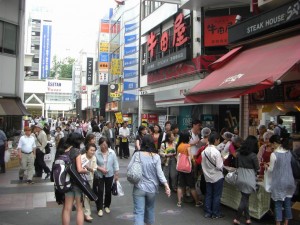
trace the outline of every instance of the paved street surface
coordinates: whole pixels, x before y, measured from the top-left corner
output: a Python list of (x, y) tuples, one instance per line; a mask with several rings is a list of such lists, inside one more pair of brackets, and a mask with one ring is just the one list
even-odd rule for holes
[[(53, 185), (49, 180), (40, 179), (35, 181), (36, 183), (32, 185), (18, 182), (18, 168), (8, 170), (6, 174), (0, 174), (0, 225), (56, 225), (61, 224), (61, 211), (62, 207), (57, 205), (54, 198)], [(224, 225), (231, 224), (236, 211), (222, 205), (222, 210), (225, 217), (221, 219), (205, 219), (203, 216), (203, 207), (197, 208), (191, 203), (184, 203), (181, 209), (176, 206), (177, 198), (174, 192), (170, 198), (167, 198), (162, 189), (160, 193), (157, 197), (156, 204), (156, 224), (175, 225), (182, 225), (186, 224), (191, 225), (215, 225), (220, 224)], [(120, 181), (126, 195), (122, 197), (117, 197), (113, 196), (110, 215), (105, 213), (103, 217), (98, 217), (96, 211), (95, 206), (92, 216), (94, 219), (92, 224), (119, 224), (126, 225), (133, 224), (133, 206), (131, 193), (133, 188), (126, 180), (125, 173), (129, 159), (119, 160), (120, 166)], [(271, 218), (266, 217), (259, 221), (254, 219), (252, 224), (274, 224)], [(71, 224), (76, 224), (75, 219), (75, 212), (72, 212)], [(291, 225), (300, 224), (293, 221)], [(51, 166), (51, 161), (47, 163)], [(131, 147), (131, 152), (134, 150)]]

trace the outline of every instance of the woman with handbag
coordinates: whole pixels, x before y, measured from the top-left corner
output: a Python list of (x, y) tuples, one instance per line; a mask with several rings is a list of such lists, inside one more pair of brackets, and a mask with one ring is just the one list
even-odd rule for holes
[(251, 223), (249, 212), (249, 199), (250, 195), (256, 191), (256, 176), (259, 169), (259, 164), (258, 159), (256, 154), (258, 151), (258, 140), (255, 136), (250, 135), (246, 139), (240, 148), (237, 157), (237, 172), (238, 174), (236, 184), (238, 190), (240, 191), (242, 196), (240, 202), (235, 219), (232, 222), (236, 225), (240, 224), (240, 220), (243, 214), (246, 218), (246, 225), (252, 224)]
[[(194, 173), (192, 170), (193, 166), (192, 165), (192, 158), (193, 156), (191, 152), (191, 147), (189, 143), (190, 139), (190, 132), (187, 130), (185, 130), (180, 133), (178, 144), (177, 147), (178, 160), (177, 158), (177, 166), (176, 166), (178, 173), (178, 180), (177, 197), (178, 199), (177, 206), (180, 207), (182, 206), (182, 200), (184, 192), (186, 187), (189, 187), (193, 198), (195, 202), (195, 206), (198, 207), (202, 205), (202, 203), (198, 200), (198, 196), (195, 187), (195, 178)], [(186, 166), (190, 168), (185, 169), (184, 171), (183, 166), (185, 160), (187, 162)]]
[[(93, 187), (93, 183), (94, 173), (97, 169), (97, 164), (95, 155), (96, 149), (97, 148), (95, 144), (91, 143), (88, 143), (85, 147), (85, 153), (81, 155), (82, 161), (82, 163), (86, 164), (83, 166), (88, 170), (88, 174), (86, 174), (86, 177), (89, 183), (90, 187)], [(84, 204), (84, 218), (86, 222), (92, 222), (93, 218), (91, 217), (91, 213), (90, 198), (89, 200), (88, 196), (85, 195), (83, 196)]]
[(142, 138), (141, 150), (136, 152), (133, 156), (128, 166), (129, 169), (133, 165), (136, 160), (136, 157), (140, 157), (139, 160), (141, 163), (142, 175), (139, 181), (134, 185), (133, 190), (134, 214), (134, 225), (154, 224), (155, 216), (155, 212), (154, 208), (155, 204), (155, 197), (159, 187), (159, 183), (163, 184), (165, 188), (165, 192), (169, 198), (171, 193), (169, 186), (161, 168), (161, 163), (160, 156), (154, 152), (156, 152), (154, 141), (152, 136), (148, 134)]
[[(71, 183), (72, 189), (65, 193), (64, 200), (64, 202), (62, 212), (62, 224), (65, 225), (70, 225), (70, 218), (74, 200), (75, 199), (77, 216), (76, 217), (77, 225), (83, 225), (84, 223), (84, 216), (82, 202), (82, 191), (78, 186), (73, 179), (71, 179)], [(88, 172), (86, 168), (82, 167), (81, 157), (80, 150), (80, 145), (83, 141), (83, 137), (79, 134), (77, 133), (73, 133), (69, 135), (69, 136), (66, 140), (65, 144), (63, 145), (63, 149), (58, 149), (58, 151), (62, 154), (69, 154), (70, 158), (73, 163), (75, 163), (77, 171), (81, 174), (85, 174)]]
[[(96, 151), (95, 155), (97, 160), (97, 169), (95, 173), (94, 182), (94, 190), (99, 199), (96, 202), (97, 211), (99, 217), (103, 217), (103, 206), (106, 213), (110, 214), (111, 194), (112, 183), (118, 181), (119, 164), (114, 150), (109, 147), (109, 140), (105, 137), (101, 137), (99, 140), (100, 149)], [(104, 200), (104, 206), (103, 203), (103, 195), (105, 195)], [(105, 188), (105, 193), (103, 192)]]

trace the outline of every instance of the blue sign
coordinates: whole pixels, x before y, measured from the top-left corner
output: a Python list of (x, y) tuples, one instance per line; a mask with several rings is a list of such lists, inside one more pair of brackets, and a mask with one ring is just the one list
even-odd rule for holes
[(137, 52), (137, 46), (133, 46), (131, 47), (124, 47), (124, 55), (129, 55), (133, 54)]
[(52, 26), (50, 25), (43, 25), (42, 48), (41, 71), (41, 76), (40, 74), (41, 79), (45, 79), (49, 77), (50, 73), (51, 52), (51, 42), (52, 30)]
[(113, 59), (119, 59), (119, 54), (115, 53), (110, 53), (109, 56), (109, 60), (111, 61)]
[(128, 78), (136, 77), (138, 75), (138, 71), (136, 70), (124, 70), (123, 73), (124, 73), (124, 77), (125, 79)]
[(124, 67), (127, 67), (135, 65), (138, 63), (138, 59), (136, 58), (125, 58), (124, 61)]
[(129, 35), (125, 36), (125, 44), (128, 44), (133, 42), (137, 40), (137, 35), (135, 34), (133, 35)]
[(137, 88), (137, 84), (134, 82), (125, 82), (127, 81), (123, 82), (123, 86), (124, 90), (129, 90), (136, 89)]
[(136, 101), (137, 100), (137, 96), (134, 94), (123, 93), (122, 98), (124, 102), (127, 101)]
[(137, 29), (137, 23), (134, 23), (130, 24), (125, 24), (125, 33), (131, 32), (132, 31), (136, 29)]
[(99, 62), (109, 62), (109, 53), (103, 52), (102, 51), (99, 55)]

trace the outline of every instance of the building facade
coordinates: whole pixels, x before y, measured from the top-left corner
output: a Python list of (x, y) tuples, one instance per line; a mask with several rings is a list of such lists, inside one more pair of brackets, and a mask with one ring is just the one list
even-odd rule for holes
[(24, 46), (25, 20), (25, 5), (26, 1), (16, 0), (2, 0), (0, 3), (0, 69), (1, 67), (0, 76), (0, 129), (4, 130), (9, 136), (14, 136), (14, 131), (22, 129), (22, 116), (28, 113), (22, 102), (23, 98), (24, 68)]

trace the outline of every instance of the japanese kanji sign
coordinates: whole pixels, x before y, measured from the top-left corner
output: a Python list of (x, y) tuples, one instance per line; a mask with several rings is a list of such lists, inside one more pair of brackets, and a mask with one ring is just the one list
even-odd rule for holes
[(122, 73), (122, 60), (120, 59), (112, 59), (111, 62), (111, 75), (121, 75)]
[(236, 15), (232, 15), (228, 16), (223, 16), (219, 17), (205, 18), (204, 23), (204, 44), (206, 47), (213, 46), (224, 46), (228, 44), (228, 27), (234, 24), (235, 22)]
[[(174, 29), (173, 33), (170, 34), (166, 31), (162, 33), (160, 40), (157, 40), (156, 33), (152, 32), (149, 34), (147, 43), (149, 55), (150, 53), (150, 58), (152, 58), (155, 54), (155, 49), (158, 42), (160, 46), (160, 50), (163, 52), (167, 51), (170, 46), (171, 48), (170, 44), (172, 44), (172, 47), (177, 47), (181, 46), (189, 40), (189, 36), (186, 36), (186, 32), (187, 28), (185, 23), (184, 22), (184, 17), (183, 13), (179, 13), (181, 14), (178, 14), (174, 22)], [(173, 36), (173, 40), (172, 43), (169, 42), (169, 36)]]

